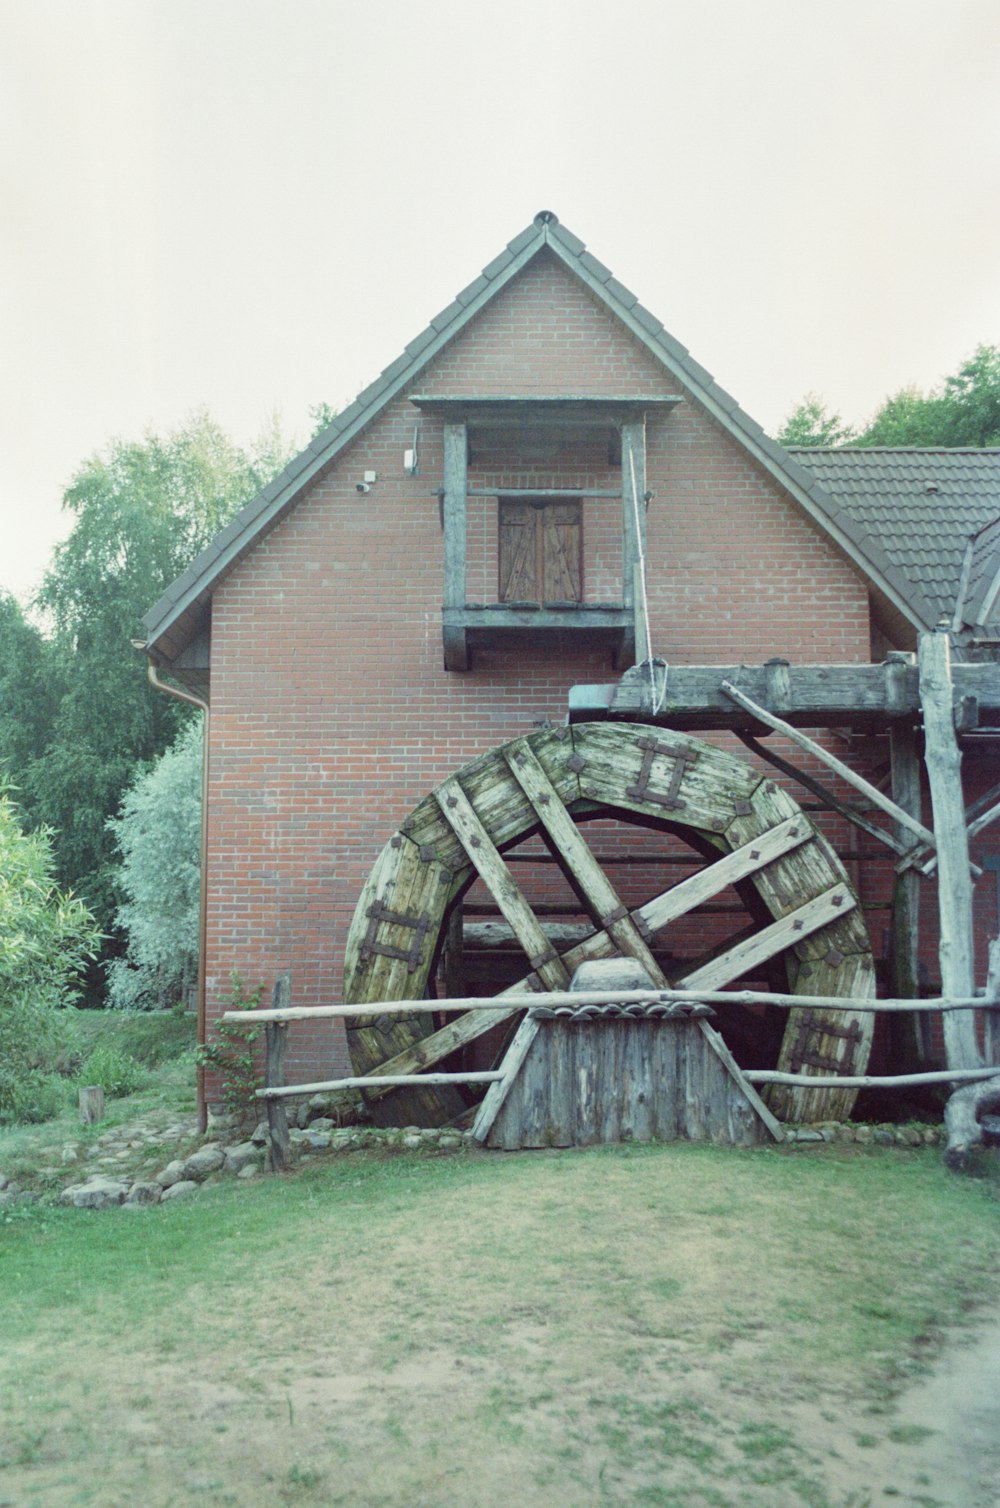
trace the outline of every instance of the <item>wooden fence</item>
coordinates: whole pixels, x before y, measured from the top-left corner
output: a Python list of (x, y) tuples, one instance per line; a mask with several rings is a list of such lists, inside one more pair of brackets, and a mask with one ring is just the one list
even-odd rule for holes
[[(509, 1064), (490, 1071), (385, 1075), (372, 1074), (290, 1085), (283, 1082), (288, 1025), (294, 1021), (405, 1014), (431, 1011), (449, 1013), (496, 1010), (497, 998), (475, 996), (437, 1000), (396, 1000), (366, 1004), (307, 1007), (290, 1007), (290, 976), (284, 975), (275, 984), (271, 1008), (251, 1012), (229, 1011), (221, 1019), (227, 1024), (264, 1024), (266, 1043), (264, 1087), (256, 1092), (267, 1108), (271, 1167), (278, 1172), (286, 1166), (289, 1152), (286, 1101), (318, 1093), (444, 1084), (493, 1085), (512, 1078)], [(871, 1013), (990, 1011), (1000, 1027), (1000, 999), (993, 996), (945, 997), (914, 1000), (889, 1000), (809, 996), (751, 990), (729, 991), (689, 991), (677, 989), (648, 989), (644, 990), (550, 991), (504, 996), (504, 1006), (511, 1011), (559, 1011), (611, 1005), (626, 1007), (703, 1007), (718, 1004), (761, 1005), (787, 1009), (862, 1011)], [(820, 1076), (744, 1069), (741, 1076), (751, 1084), (777, 1084), (821, 1088), (898, 1088), (940, 1083), (971, 1084), (1000, 1076), (1000, 1065), (885, 1076)]]

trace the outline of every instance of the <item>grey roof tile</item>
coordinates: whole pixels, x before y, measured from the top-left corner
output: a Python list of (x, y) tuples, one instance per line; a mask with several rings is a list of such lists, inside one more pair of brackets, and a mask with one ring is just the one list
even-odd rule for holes
[(505, 249), (482, 269), (482, 276), (492, 281), (514, 261), (514, 256), (509, 249)]
[(405, 348), (406, 353), (412, 357), (419, 355), (427, 346), (433, 343), (436, 337), (436, 331), (426, 327), (421, 333), (410, 341)]
[(543, 238), (543, 230), (534, 222), (507, 243), (507, 250), (515, 257), (521, 252), (536, 239), (541, 245)]
[(984, 450), (844, 448), (838, 449), (795, 447), (788, 450), (796, 465), (810, 472), (826, 495), (850, 520), (869, 557), (877, 564), (882, 557), (916, 589), (937, 617), (953, 613), (967, 538), (1000, 518), (1000, 449)]
[(586, 250), (585, 243), (567, 228), (557, 221), (549, 222), (548, 229), (549, 237), (558, 240), (573, 256), (581, 256)]
[(463, 307), (456, 299), (430, 321), (431, 327), (439, 333), (453, 323), (458, 316), (463, 312)]
[(488, 279), (480, 275), (456, 295), (456, 302), (464, 307), (475, 300), (489, 285)]
[(384, 369), (381, 375), (382, 379), (387, 383), (402, 372), (409, 369), (412, 364), (411, 360), (404, 351), (397, 359)]
[(579, 260), (581, 267), (592, 277), (602, 283), (608, 282), (612, 276), (611, 271), (587, 250), (580, 254)]
[(662, 322), (641, 304), (637, 302), (631, 309), (631, 315), (638, 323), (652, 335), (657, 334), (663, 327)]
[(605, 293), (615, 299), (625, 308), (631, 310), (638, 302), (637, 296), (615, 278), (611, 276), (605, 285)]

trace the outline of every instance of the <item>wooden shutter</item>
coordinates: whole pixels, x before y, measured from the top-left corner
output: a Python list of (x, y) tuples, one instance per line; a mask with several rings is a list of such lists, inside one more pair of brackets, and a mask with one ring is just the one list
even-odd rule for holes
[(577, 501), (551, 503), (538, 512), (538, 521), (541, 531), (541, 546), (543, 585), (542, 600), (550, 602), (578, 602), (582, 600), (582, 531), (581, 504)]
[(499, 601), (539, 601), (537, 573), (536, 527), (536, 512), (531, 503), (501, 499), (499, 506)]

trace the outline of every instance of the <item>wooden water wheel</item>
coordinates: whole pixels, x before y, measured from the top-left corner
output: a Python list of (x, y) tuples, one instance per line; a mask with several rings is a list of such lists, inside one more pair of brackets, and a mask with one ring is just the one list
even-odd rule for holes
[[(345, 1003), (428, 998), (450, 914), (477, 876), (484, 882), (526, 957), (523, 976), (506, 993), (566, 988), (579, 962), (618, 954), (639, 959), (658, 984), (717, 990), (782, 961), (793, 993), (862, 998), (875, 996), (873, 957), (861, 908), (836, 854), (786, 791), (749, 764), (690, 736), (644, 725), (606, 722), (548, 729), (516, 740), (471, 761), (418, 804), (383, 848), (359, 899), (345, 947)], [(470, 1012), (436, 1025), (432, 1007), (412, 1017), (359, 1018), (347, 1021), (350, 1051), (355, 1073), (414, 1073), (437, 1063), (513, 1017), (500, 992), (496, 1010)], [(682, 836), (702, 854), (701, 867), (671, 886), (665, 871), (655, 892), (640, 904), (625, 904), (586, 840), (580, 823), (604, 816)], [(819, 1074), (864, 1072), (874, 1019), (870, 1013), (797, 1009), (789, 1012), (777, 1066), (785, 1071)], [(536, 833), (567, 877), (594, 929), (570, 947), (554, 946), (503, 854)], [(757, 920), (670, 979), (654, 955), (672, 927), (733, 885), (756, 902)], [(368, 1092), (374, 1115), (384, 1123), (441, 1124), (465, 1107), (454, 1088)], [(771, 1086), (766, 1097), (770, 1112), (787, 1121), (848, 1117), (856, 1091)], [(706, 1025), (720, 1054), (744, 1082), (720, 1035)]]

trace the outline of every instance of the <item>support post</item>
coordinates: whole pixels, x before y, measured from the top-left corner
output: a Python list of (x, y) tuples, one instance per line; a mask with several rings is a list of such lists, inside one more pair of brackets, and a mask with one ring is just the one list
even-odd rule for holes
[(462, 423), (444, 423), (443, 432), (444, 464), (444, 491), (442, 512), (444, 537), (444, 574), (443, 597), (444, 619), (444, 660), (446, 669), (463, 671), (469, 668), (465, 626), (449, 622), (449, 610), (464, 610), (466, 598), (466, 584), (468, 461), (467, 426)]
[[(284, 1100), (280, 1098), (267, 1098), (269, 1163), (273, 1172), (283, 1172), (288, 1160), (288, 1126)], [(284, 1086), (284, 1061), (287, 1042), (288, 1024), (270, 1022), (265, 1029), (266, 1055), (265, 1078), (265, 1089), (274, 1089)]]
[[(911, 867), (895, 875), (892, 899), (890, 942), (890, 991), (898, 998), (919, 998), (918, 946), (920, 927), (921, 876)], [(922, 820), (920, 771), (914, 727), (904, 720), (893, 719), (890, 724), (891, 795), (894, 802), (918, 822)], [(926, 1046), (921, 1029), (921, 1018), (915, 1013), (894, 1018), (890, 1029), (893, 1063), (906, 1072), (919, 1068), (926, 1056)], [(897, 822), (894, 826), (896, 838), (904, 845), (910, 835)]]
[(622, 605), (634, 615), (634, 650), (637, 661), (645, 654), (645, 624), (639, 621), (640, 614), (636, 612), (637, 594), (641, 595), (641, 588), (636, 581), (637, 569), (645, 552), (646, 526), (646, 445), (644, 416), (624, 423), (621, 427), (622, 509)]
[[(955, 996), (975, 994), (974, 974), (972, 884), (960, 766), (961, 758), (955, 728), (949, 633), (941, 630), (920, 635), (918, 655), (920, 692), (925, 738), (925, 758), (930, 784), (938, 872), (939, 948), (942, 994)], [(963, 1012), (944, 1017), (944, 1035), (947, 1067), (973, 1068), (982, 1066), (973, 1017)]]

